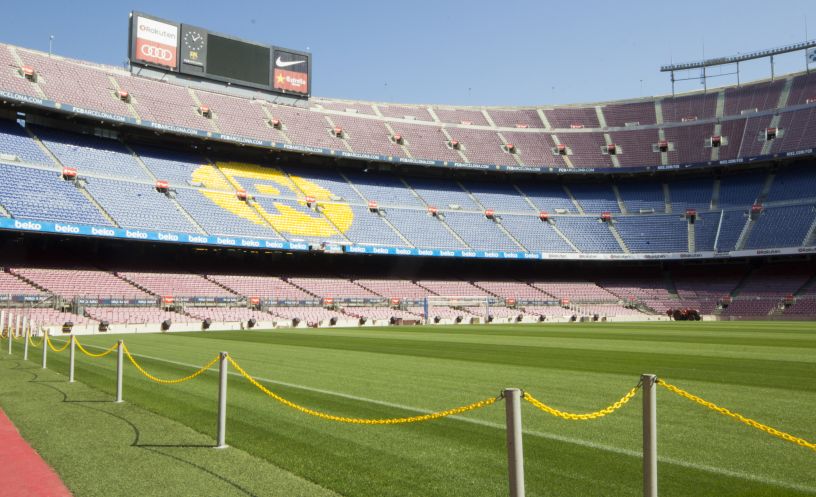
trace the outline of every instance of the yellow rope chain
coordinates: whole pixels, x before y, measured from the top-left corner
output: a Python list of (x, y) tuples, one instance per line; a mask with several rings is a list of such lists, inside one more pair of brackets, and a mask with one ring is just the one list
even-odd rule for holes
[(59, 349), (54, 346), (51, 341), (47, 334), (46, 339), (49, 347), (55, 352), (58, 353), (62, 352), (67, 349), (67, 348), (70, 344), (70, 339), (66, 341), (64, 345), (60, 348)]
[(701, 398), (666, 382), (658, 378), (657, 383), (672, 392), (680, 396), (752, 427), (781, 439), (801, 446), (816, 451), (816, 444), (766, 425), (708, 401)]
[(538, 400), (525, 391), (522, 398), (537, 408), (551, 415), (567, 420), (580, 421), (597, 419), (611, 414), (625, 405), (635, 396), (641, 385), (637, 385), (626, 393), (620, 400), (603, 409), (589, 413), (572, 413), (556, 409), (545, 404)]
[(114, 343), (111, 347), (104, 351), (100, 353), (93, 353), (86, 350), (75, 336), (75, 342), (77, 347), (86, 355), (90, 357), (96, 358), (100, 358), (105, 356), (111, 353), (116, 350), (118, 344)]
[(442, 411), (416, 416), (397, 418), (376, 419), (343, 417), (319, 412), (294, 403), (272, 392), (247, 373), (232, 357), (228, 356), (228, 361), (243, 377), (268, 396), (281, 403), (300, 412), (326, 420), (345, 423), (371, 425), (385, 425), (410, 423), (433, 420), (478, 409), (489, 406), (495, 403), (499, 397), (493, 397), (462, 406)]
[(123, 343), (123, 351), (135, 368), (143, 375), (154, 382), (167, 385), (182, 383), (193, 379), (200, 375), (214, 366), (221, 356), (217, 356), (207, 364), (188, 376), (181, 378), (170, 380), (161, 379), (149, 373), (138, 363), (125, 345)]
[(43, 344), (42, 343), (43, 338), (40, 339), (39, 343), (35, 343), (33, 339), (31, 334), (28, 335), (28, 340), (32, 347), (38, 347)]

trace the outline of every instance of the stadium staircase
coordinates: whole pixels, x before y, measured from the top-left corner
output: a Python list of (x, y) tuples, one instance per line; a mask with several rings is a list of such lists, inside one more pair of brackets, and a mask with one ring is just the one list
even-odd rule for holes
[[(672, 149), (670, 144), (666, 152), (660, 152), (660, 160), (661, 165), (668, 165), (669, 160), (668, 157), (668, 150)], [(658, 141), (666, 141), (665, 129), (659, 127), (658, 132)], [(657, 106), (657, 101), (656, 104)]]
[[(5, 47), (9, 50), (12, 56), (18, 67), (22, 67), (26, 66), (25, 62), (22, 59), (17, 52), (16, 47), (10, 46)], [(42, 89), (39, 82), (31, 82), (29, 87), (33, 88), (39, 97), (45, 99), (49, 99), (45, 93)]]
[[(500, 231), (523, 251), (528, 251), (526, 247), (513, 235), (502, 225), (499, 218), (494, 220), (494, 223)], [(456, 183), (468, 196), (471, 200), (473, 202), (481, 208), (483, 212), (486, 210), (486, 206), (479, 201), (461, 182), (457, 181)]]
[(710, 205), (710, 209), (713, 210), (717, 209), (719, 205), (720, 197), (721, 183), (721, 179), (715, 177), (713, 185), (713, 188)]
[(90, 194), (85, 187), (85, 183), (80, 176), (74, 183), (74, 185), (89, 202), (94, 205), (97, 209), (105, 218), (108, 221), (115, 227), (121, 227), (100, 203)]
[(672, 209), (671, 196), (669, 187), (667, 183), (662, 183), (662, 187), (664, 195), (665, 210), (667, 214), (672, 214)]
[[(293, 142), (286, 132), (286, 125), (282, 124), (278, 130), (278, 134), (282, 137), (286, 143), (292, 144)], [(260, 107), (264, 113), (268, 121), (266, 122), (271, 122), (274, 118), (269, 108), (265, 105), (261, 105)]]
[[(187, 88), (188, 93), (192, 100), (194, 101), (197, 108), (202, 108), (203, 104), (196, 93), (192, 88)], [(206, 120), (212, 128), (210, 131), (221, 132), (216, 123), (217, 117), (217, 113), (213, 112), (212, 118)]]
[[(141, 116), (137, 112), (131, 100), (126, 101), (126, 106), (130, 115), (136, 119), (141, 119)], [(108, 79), (113, 89), (117, 92), (121, 90), (117, 80), (112, 75), (108, 75)]]
[[(341, 135), (339, 139), (348, 153), (349, 152), (354, 152), (349, 142)], [(331, 129), (335, 129), (337, 127), (330, 115), (324, 115), (324, 117), (329, 124)], [(345, 131), (342, 132), (345, 133)]]
[(687, 249), (688, 253), (694, 253), (696, 250), (696, 237), (695, 226), (697, 225), (690, 222), (687, 222), (687, 238), (688, 242), (687, 245)]
[(725, 107), (725, 91), (720, 89), (717, 93), (717, 98), (715, 115), (718, 119), (724, 117)]
[(679, 303), (680, 297), (675, 284), (674, 280), (670, 271), (668, 270), (663, 270), (662, 275), (666, 290), (667, 290), (671, 298), (677, 300)]
[(552, 129), (552, 127), (546, 115), (543, 110), (544, 109), (538, 108), (536, 112), (538, 116), (541, 120), (544, 126), (544, 128), (548, 129)]
[[(520, 157), (517, 153), (510, 153), (511, 157), (515, 160), (516, 164), (523, 167), (524, 164)], [(496, 132), (503, 145), (507, 145), (510, 143), (501, 132)], [(488, 113), (485, 111), (483, 111), (484, 115), (488, 116)], [(491, 124), (493, 119), (490, 119)]]
[(22, 281), (35, 288), (36, 288), (44, 293), (51, 294), (50, 290), (44, 287), (32, 280), (14, 272), (7, 268), (4, 268), (3, 271), (4, 272)]
[(631, 253), (628, 247), (620, 234), (616, 228), (613, 222), (608, 222), (607, 225), (613, 236), (616, 240), (624, 253)]
[(156, 297), (160, 297), (156, 293), (127, 278), (121, 274), (117, 272), (112, 272), (113, 275), (131, 285), (148, 294)]
[[(459, 155), (463, 162), (467, 163), (471, 162), (465, 154), (463, 149), (461, 146), (457, 149), (454, 149)], [(453, 139), (446, 127), (439, 128), (449, 142)], [(434, 113), (434, 117), (438, 119), (438, 118)]]
[(611, 188), (615, 196), (617, 204), (622, 214), (628, 214), (628, 211), (619, 191), (618, 186), (612, 183)]
[[(712, 146), (711, 148), (710, 159), (711, 161), (715, 161), (719, 160), (720, 147), (716, 147)], [(718, 122), (714, 126), (713, 135), (722, 136), (722, 124)], [(723, 146), (727, 145), (726, 141), (729, 137), (724, 137), (722, 140), (722, 144)], [(718, 104), (719, 106), (719, 99)]]
[(808, 232), (807, 236), (805, 237), (805, 241), (804, 245), (809, 246), (816, 245), (816, 218), (811, 225)]
[[(777, 103), (777, 108), (783, 108), (787, 107), (789, 98), (794, 80), (793, 78), (788, 78), (785, 83), (780, 94), (779, 99)], [(772, 127), (777, 125), (772, 125)]]
[[(407, 142), (403, 140), (401, 144), (395, 142), (395, 144), (399, 145), (401, 150), (406, 157), (410, 158), (414, 158), (407, 145)], [(383, 121), (384, 126), (385, 126), (389, 133), (389, 136), (393, 137), (397, 134), (390, 123), (387, 121)], [(381, 116), (379, 109), (375, 105), (375, 111)]]
[[(569, 156), (569, 152), (565, 155), (560, 156), (568, 168), (573, 168), (574, 166)], [(554, 147), (558, 145), (560, 143), (562, 143), (559, 139), (557, 135), (553, 134), (549, 136), (551, 136), (553, 142), (552, 145)]]
[(567, 185), (561, 185), (563, 189), (572, 203), (576, 210), (580, 215), (584, 215), (585, 213), (582, 207), (571, 191)]
[[(771, 154), (771, 149), (774, 143), (774, 140), (766, 140), (764, 144), (760, 153), (763, 155)], [(781, 121), (781, 115), (777, 114), (772, 117), (768, 127), (774, 128), (778, 128)], [(788, 83), (789, 83), (793, 80), (789, 80)]]
[[(225, 173), (218, 164), (212, 161), (207, 157), (204, 158), (210, 164), (220, 177), (220, 178), (233, 187), (236, 192), (242, 188), (235, 180)], [(275, 233), (279, 237), (285, 240), (286, 238), (282, 236), (274, 226), (265, 213), (258, 209), (258, 207), (253, 201), (248, 201), (247, 204), (252, 211), (256, 214), (266, 223), (265, 227), (267, 227)], [(292, 179), (287, 176), (287, 178)]]
[(569, 245), (576, 254), (581, 252), (573, 242), (557, 227), (556, 223), (549, 224), (557, 235)]
[[(660, 125), (664, 123), (663, 113), (662, 108), (662, 99), (655, 99), (655, 106), (656, 124)], [(665, 139), (665, 136), (661, 136), (660, 139)], [(662, 133), (662, 127), (661, 130)]]
[[(617, 155), (611, 155), (610, 153), (609, 157), (612, 163), (614, 168), (621, 168), (620, 161)], [(615, 142), (613, 142), (609, 133), (603, 133), (604, 140), (606, 145), (611, 145)]]
[[(121, 227), (96, 199), (87, 191), (82, 180), (81, 175), (74, 183), (74, 185), (77, 189), (102, 215), (112, 226), (119, 228)], [(60, 172), (65, 166), (57, 157), (41, 140), (29, 127), (24, 127), (26, 132), (37, 145), (40, 150), (52, 161), (51, 165), (55, 165), (59, 168)]]
[(750, 216), (747, 216), (745, 224), (737, 241), (735, 245), (735, 250), (743, 250), (752, 231), (756, 224), (756, 220), (752, 220)]
[[(181, 204), (175, 199), (175, 195), (170, 191), (168, 191), (166, 197), (182, 215), (198, 232), (200, 234), (206, 235), (207, 233), (203, 228)], [(158, 181), (158, 179), (142, 160), (142, 159), (130, 146), (123, 142), (122, 144), (125, 148), (132, 156), (134, 160), (148, 176), (155, 181)]]
[[(393, 231), (402, 241), (405, 245), (414, 248), (416, 248), (390, 221), (387, 216), (380, 216), (380, 218), (386, 225), (390, 227)], [(338, 171), (339, 175), (357, 195), (367, 203), (370, 199), (366, 198), (363, 194), (348, 178), (342, 171)]]
[(438, 116), (433, 108), (434, 107), (422, 107), (430, 114), (434, 123), (442, 123), (442, 121)]
[[(436, 218), (449, 233), (464, 247), (468, 249), (472, 249), (472, 247), (452, 228), (445, 222), (443, 216), (441, 216)], [(419, 195), (407, 181), (404, 177), (399, 177), (401, 183), (409, 190), (411, 194), (419, 200), (426, 208), (430, 207), (430, 206), (421, 195)]]
[(735, 287), (731, 290), (730, 295), (733, 299), (734, 298), (738, 297), (744, 286), (748, 283), (753, 272), (753, 269), (748, 269), (742, 277)]
[(11, 216), (9, 212), (1, 205), (0, 206), (0, 216), (6, 217), (10, 218)]

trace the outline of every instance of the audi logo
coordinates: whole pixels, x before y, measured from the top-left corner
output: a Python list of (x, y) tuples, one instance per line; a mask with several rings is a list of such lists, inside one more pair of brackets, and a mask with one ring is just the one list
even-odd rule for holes
[(169, 62), (173, 58), (173, 54), (170, 50), (162, 48), (149, 45), (141, 45), (140, 50), (141, 54), (147, 57), (151, 57), (160, 60)]

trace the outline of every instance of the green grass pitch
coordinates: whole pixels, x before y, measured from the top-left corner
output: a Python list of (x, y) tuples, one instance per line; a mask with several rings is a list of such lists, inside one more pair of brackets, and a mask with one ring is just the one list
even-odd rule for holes
[[(276, 393), (316, 410), (352, 417), (396, 417), (455, 407), (498, 394), (505, 387), (521, 387), (552, 407), (577, 412), (593, 411), (612, 403), (638, 382), (640, 373), (653, 373), (706, 399), (805, 439), (816, 440), (816, 322), (671, 323), (478, 326), (216, 332), (123, 336), (129, 348), (148, 371), (164, 379), (185, 376), (223, 350)], [(32, 349), (29, 362), (22, 361), (22, 342), (15, 342), (12, 356), (0, 349), (0, 404), (32, 445), (53, 465), (76, 496), (205, 496), (490, 497), (508, 495), (503, 403), (455, 417), (416, 424), (377, 426), (339, 424), (308, 416), (271, 400), (237, 374), (229, 377), (227, 450), (213, 450), (217, 404), (217, 368), (185, 384), (166, 386), (150, 382), (126, 362), (123, 405), (110, 403), (115, 389), (115, 354), (94, 360), (77, 352), (76, 383), (67, 384), (68, 353), (49, 353), (47, 371), (40, 368), (40, 349)], [(661, 496), (816, 496), (816, 452), (782, 441), (685, 400), (658, 386), (659, 482)], [(562, 421), (523, 403), (524, 448), (527, 496), (641, 496), (641, 393), (629, 404), (609, 417), (592, 421)], [(118, 336), (81, 337), (85, 346), (108, 347)]]

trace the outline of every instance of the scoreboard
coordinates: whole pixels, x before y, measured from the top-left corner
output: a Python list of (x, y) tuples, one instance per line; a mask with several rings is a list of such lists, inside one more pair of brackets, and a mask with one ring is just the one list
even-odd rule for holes
[(169, 21), (133, 11), (130, 15), (130, 47), (129, 56), (131, 63), (252, 88), (305, 97), (310, 96), (311, 53), (250, 42), (236, 37), (213, 32), (201, 27)]

